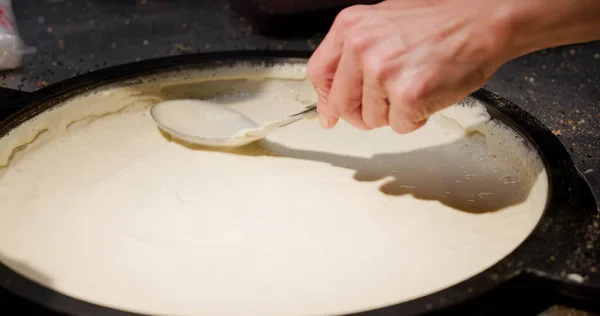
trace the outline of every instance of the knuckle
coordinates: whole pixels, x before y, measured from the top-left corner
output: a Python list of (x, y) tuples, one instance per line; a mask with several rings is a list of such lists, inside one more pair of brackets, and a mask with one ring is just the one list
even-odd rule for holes
[(330, 107), (332, 112), (338, 116), (347, 115), (353, 111), (356, 107), (350, 102), (338, 100), (334, 100), (333, 102), (329, 102)]
[(410, 82), (407, 80), (400, 80), (393, 86), (390, 92), (391, 104), (390, 111), (394, 113), (390, 118), (390, 125), (395, 132), (400, 133), (408, 133), (417, 129), (423, 125), (432, 111), (430, 107), (432, 96), (430, 92), (434, 92), (427, 87), (429, 81), (417, 76), (411, 76), (417, 78)]
[(320, 75), (318, 63), (315, 58), (311, 58), (308, 62), (306, 68), (307, 75), (310, 80), (315, 81), (319, 78)]
[(323, 70), (325, 68), (321, 64), (314, 62), (308, 62), (306, 69), (306, 75), (311, 82), (315, 89), (319, 92), (320, 91), (327, 92), (331, 89), (332, 80), (327, 72)]
[(413, 71), (409, 69), (405, 71), (389, 87), (392, 98), (396, 103), (413, 106), (423, 103), (424, 100), (428, 99), (431, 94), (440, 89), (436, 87), (436, 78), (431, 76), (428, 71), (419, 70)]
[(419, 103), (422, 98), (421, 92), (412, 85), (396, 84), (391, 90), (390, 92), (392, 100), (392, 104), (396, 107), (410, 107), (414, 105)]
[(344, 114), (348, 112), (352, 109), (350, 105), (348, 103), (337, 101), (333, 102), (330, 102), (329, 105), (331, 110), (334, 114), (339, 116)]
[(381, 84), (386, 81), (389, 77), (391, 72), (388, 68), (385, 62), (380, 58), (367, 58), (364, 65), (365, 71), (368, 75), (368, 77), (372, 78), (377, 84)]
[(420, 127), (427, 118), (428, 117), (428, 113), (423, 103), (410, 103), (406, 102), (394, 104), (389, 112), (393, 112), (390, 118), (390, 126), (396, 133), (408, 133), (413, 131)]
[(334, 26), (345, 28), (349, 27), (361, 20), (368, 10), (368, 5), (355, 5), (346, 8), (339, 12), (334, 22)]
[(429, 111), (425, 103), (417, 103), (417, 104), (406, 106), (402, 109), (398, 109), (403, 113), (403, 120), (408, 124), (412, 124), (417, 125), (421, 123), (422, 121), (427, 119), (429, 115)]
[(373, 42), (373, 41), (370, 35), (366, 34), (352, 34), (352, 32), (349, 33), (351, 34), (346, 40), (346, 44), (347, 44), (349, 49), (350, 49), (355, 53), (359, 54), (363, 53), (370, 47)]
[(346, 94), (346, 98), (348, 106), (349, 107), (351, 108), (355, 108), (361, 105), (362, 101), (362, 93), (355, 93), (358, 92), (362, 92), (359, 90), (354, 90), (354, 92), (348, 93)]

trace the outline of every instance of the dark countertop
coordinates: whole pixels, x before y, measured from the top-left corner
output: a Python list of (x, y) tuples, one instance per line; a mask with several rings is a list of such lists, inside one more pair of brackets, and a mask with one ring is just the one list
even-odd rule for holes
[[(26, 44), (35, 48), (36, 52), (27, 56), (21, 69), (0, 74), (0, 86), (31, 91), (76, 75), (106, 67), (145, 59), (197, 52), (264, 49), (277, 50), (287, 49), (298, 50), (314, 49), (322, 38), (323, 33), (305, 37), (285, 38), (271, 38), (255, 33), (247, 21), (231, 10), (227, 0), (129, 0), (19, 0), (13, 2), (19, 29)], [(577, 167), (588, 176), (600, 175), (600, 41), (540, 51), (517, 59), (503, 66), (485, 87), (518, 104), (538, 118), (556, 134), (571, 154)], [(595, 185), (594, 190), (600, 193), (600, 185)]]

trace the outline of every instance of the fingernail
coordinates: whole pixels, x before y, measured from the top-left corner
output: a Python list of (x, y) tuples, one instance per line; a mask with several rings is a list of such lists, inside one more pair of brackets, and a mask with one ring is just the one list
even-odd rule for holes
[(322, 128), (327, 128), (327, 118), (323, 116), (324, 115), (319, 113), (319, 125), (320, 123)]
[(319, 122), (322, 128), (326, 129), (330, 128), (330, 124), (331, 124), (329, 119), (324, 116), (323, 114), (319, 114), (318, 119), (319, 117)]

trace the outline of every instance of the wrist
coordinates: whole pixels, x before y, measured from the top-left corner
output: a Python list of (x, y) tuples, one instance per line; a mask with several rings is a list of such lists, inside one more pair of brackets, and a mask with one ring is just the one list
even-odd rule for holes
[(506, 6), (503, 19), (510, 37), (509, 44), (510, 60), (535, 51), (547, 48), (596, 40), (600, 39), (600, 1), (592, 0), (554, 0), (550, 3), (545, 0), (511, 0), (503, 2)]

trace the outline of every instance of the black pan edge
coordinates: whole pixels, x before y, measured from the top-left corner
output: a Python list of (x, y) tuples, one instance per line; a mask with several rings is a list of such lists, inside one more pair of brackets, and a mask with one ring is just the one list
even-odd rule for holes
[(11, 115), (15, 113), (24, 108), (24, 106), (30, 103), (32, 98), (33, 94), (16, 90), (9, 89), (0, 87), (0, 123), (6, 119)]
[[(437, 311), (466, 302), (471, 298), (478, 297), (509, 281), (522, 279), (526, 276), (535, 275), (535, 280), (557, 280), (561, 282), (544, 283), (565, 295), (575, 294), (579, 299), (588, 301), (599, 297), (600, 281), (587, 273), (594, 255), (600, 248), (585, 249), (584, 244), (589, 233), (585, 228), (592, 223), (598, 210), (589, 185), (575, 167), (568, 153), (557, 138), (537, 119), (511, 102), (491, 92), (482, 89), (473, 93), (472, 97), (486, 104), (491, 115), (517, 131), (537, 149), (545, 164), (551, 184), (547, 209), (538, 225), (526, 240), (504, 259), (477, 275), (451, 287), (429, 295), (400, 304), (362, 313), (356, 315), (414, 315)], [(149, 60), (109, 68), (72, 78), (29, 94), (20, 94), (23, 101), (19, 109), (0, 124), (0, 135), (4, 135), (16, 126), (66, 99), (102, 86), (126, 79), (147, 75), (161, 71), (174, 71), (200, 67), (213, 67), (247, 61), (261, 63), (273, 63), (307, 59), (311, 53), (307, 51), (231, 51), (227, 52), (186, 55)], [(30, 281), (0, 263), (0, 284), (9, 291), (53, 309), (77, 315), (136, 315), (83, 302), (55, 292)], [(566, 281), (566, 275), (571, 273), (589, 277), (590, 281), (583, 284)], [(2, 104), (8, 100), (2, 97)], [(532, 274), (531, 270), (542, 272)], [(5, 112), (1, 107), (0, 113)]]

